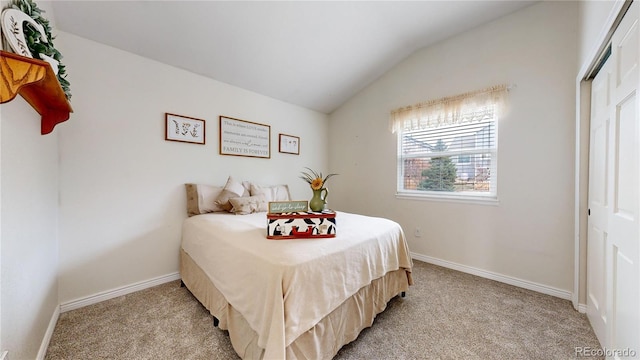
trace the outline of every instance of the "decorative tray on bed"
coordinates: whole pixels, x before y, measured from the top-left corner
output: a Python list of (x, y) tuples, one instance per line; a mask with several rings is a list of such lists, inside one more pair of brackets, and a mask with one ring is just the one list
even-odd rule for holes
[(331, 210), (327, 210), (320, 212), (300, 212), (278, 213), (267, 213), (267, 238), (276, 240), (299, 239), (328, 238), (336, 236), (336, 213)]

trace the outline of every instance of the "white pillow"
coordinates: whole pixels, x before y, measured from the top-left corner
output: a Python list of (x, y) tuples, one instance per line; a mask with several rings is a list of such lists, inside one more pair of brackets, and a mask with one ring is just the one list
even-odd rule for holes
[(229, 176), (229, 177), (224, 187), (224, 190), (226, 190), (230, 191), (239, 195), (242, 195), (245, 189), (242, 183)]
[(250, 196), (260, 195), (264, 195), (267, 202), (276, 201), (290, 201), (290, 194), (289, 189), (287, 185), (262, 186), (255, 184), (251, 183), (250, 188)]
[(216, 201), (224, 187), (201, 184), (185, 184), (187, 195), (187, 206), (188, 216), (191, 216), (205, 213), (227, 211), (216, 203)]
[(226, 211), (230, 211), (232, 209), (232, 205), (230, 204), (229, 199), (239, 197), (249, 196), (250, 194), (249, 190), (243, 185), (243, 183), (236, 180), (229, 176), (227, 181), (223, 189), (218, 196), (215, 203)]

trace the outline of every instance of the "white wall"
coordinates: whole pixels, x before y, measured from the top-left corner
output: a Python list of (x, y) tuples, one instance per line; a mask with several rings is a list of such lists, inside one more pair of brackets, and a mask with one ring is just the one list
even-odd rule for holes
[[(406, 232), (411, 252), (531, 282), (567, 293), (573, 290), (573, 176), (576, 54), (577, 50), (577, 4), (573, 2), (542, 2), (415, 53), (352, 99), (330, 116), (330, 170), (342, 174), (331, 181), (331, 206), (336, 209), (391, 218), (399, 222)], [(498, 186), (499, 206), (396, 199), (396, 136), (388, 130), (389, 113), (392, 109), (422, 101), (466, 92), (502, 83), (517, 85), (510, 93), (510, 112), (499, 124)], [(413, 237), (415, 227), (421, 227), (422, 237)]]
[[(182, 221), (186, 216), (186, 198), (183, 184), (189, 182), (223, 185), (229, 175), (265, 184), (288, 183), (295, 199), (310, 199), (309, 186), (297, 177), (305, 165), (323, 171), (328, 167), (327, 143), (328, 120), (326, 115), (288, 104), (84, 39), (61, 31), (57, 38), (69, 73), (74, 113), (71, 120), (59, 126), (61, 163), (60, 198), (60, 299), (62, 303), (178, 271), (178, 253)], [(222, 115), (271, 125), (271, 160), (218, 155), (218, 115)], [(206, 146), (164, 141), (164, 112), (174, 113), (206, 120)], [(278, 133), (285, 133), (301, 137), (301, 156), (278, 153)]]
[(58, 305), (58, 284), (57, 280), (58, 264), (58, 139), (55, 133), (44, 136), (40, 135), (40, 116), (20, 96), (9, 103), (1, 105), (1, 206), (2, 210), (1, 225), (2, 252), (1, 257), (1, 286), (2, 308), (1, 321), (3, 350), (8, 350), (11, 359), (35, 359), (47, 328)]
[(612, 10), (617, 7), (616, 1), (609, 0), (607, 1), (592, 1), (578, 1), (578, 12), (579, 39), (578, 60), (579, 58), (578, 66), (591, 59), (588, 58), (601, 44), (596, 41), (596, 39), (607, 33), (610, 29), (604, 26), (608, 18), (612, 14)]
[[(58, 308), (58, 283), (57, 279), (58, 265), (58, 154), (57, 149), (58, 139), (55, 133), (44, 136), (40, 135), (40, 116), (19, 96), (10, 102), (0, 105), (0, 216), (0, 304), (0, 351), (8, 350), (10, 359), (33, 359), (37, 357), (53, 316)], [(38, 6), (45, 11), (53, 27), (55, 22), (49, 2), (41, 2)], [(3, 10), (9, 3), (3, 0), (0, 5)]]

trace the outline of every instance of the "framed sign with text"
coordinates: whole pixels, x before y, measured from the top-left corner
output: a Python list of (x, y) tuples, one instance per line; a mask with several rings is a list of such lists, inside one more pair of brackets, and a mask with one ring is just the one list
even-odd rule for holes
[(308, 208), (308, 201), (273, 201), (268, 203), (268, 213), (282, 213), (303, 212), (307, 212)]
[(263, 158), (270, 158), (270, 145), (271, 139), (270, 132), (271, 126), (223, 116), (220, 116), (220, 136), (219, 151), (221, 155), (241, 156)]

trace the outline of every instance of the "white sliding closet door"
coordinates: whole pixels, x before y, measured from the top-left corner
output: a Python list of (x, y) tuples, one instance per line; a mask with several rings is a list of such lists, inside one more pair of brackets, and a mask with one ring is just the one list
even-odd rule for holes
[(589, 205), (587, 255), (587, 314), (596, 335), (603, 345), (606, 339), (607, 311), (607, 269), (612, 266), (608, 261), (611, 256), (607, 255), (608, 243), (608, 213), (609, 209), (608, 186), (608, 179), (609, 135), (611, 107), (611, 77), (612, 62), (610, 58), (592, 81), (591, 100), (590, 141), (589, 164)]
[(640, 111), (638, 90), (640, 81), (640, 37), (638, 19), (640, 5), (634, 1), (613, 36), (611, 57), (593, 82), (592, 91), (592, 114), (590, 160), (590, 178), (589, 201), (590, 211), (588, 239), (588, 296), (587, 313), (602, 346), (606, 348), (608, 357), (617, 358), (631, 355), (624, 350), (631, 350), (636, 358), (640, 357), (640, 129), (639, 119)]
[(637, 355), (640, 354), (640, 198), (640, 138), (638, 89), (640, 80), (639, 60), (640, 54), (640, 38), (638, 21), (640, 5), (634, 1), (612, 38), (612, 57), (614, 64), (612, 91), (613, 108), (610, 139), (611, 143), (609, 158), (611, 159), (610, 192), (611, 203), (608, 222), (611, 247), (612, 268), (610, 294), (610, 329), (609, 348), (614, 349), (634, 349)]

